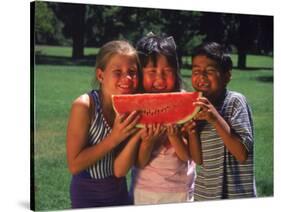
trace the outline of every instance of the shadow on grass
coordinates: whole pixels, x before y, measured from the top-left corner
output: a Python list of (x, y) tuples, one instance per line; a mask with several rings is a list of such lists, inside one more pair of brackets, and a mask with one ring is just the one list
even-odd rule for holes
[[(245, 67), (247, 68), (243, 68), (242, 70), (247, 71), (255, 71), (266, 70), (271, 71), (274, 69), (271, 67)], [(241, 69), (237, 67), (233, 67), (233, 69), (237, 69), (241, 70)]]
[[(80, 59), (74, 59), (70, 57), (60, 56), (55, 56), (45, 55), (38, 53), (40, 54), (36, 54), (35, 58), (35, 62), (36, 64), (55, 65), (68, 65), (87, 66), (94, 66), (95, 64), (96, 59), (96, 55), (87, 55)], [(242, 70), (248, 71), (271, 70), (272, 72), (273, 68), (267, 67), (247, 67)], [(191, 65), (189, 64), (183, 64), (182, 67), (182, 69), (187, 69), (191, 70)], [(189, 74), (183, 74), (184, 77), (191, 77), (191, 75)], [(239, 68), (237, 67), (233, 67), (234, 70)]]
[(273, 76), (259, 76), (261, 77), (257, 77), (256, 79), (261, 82), (272, 83), (273, 83)]
[(96, 57), (95, 55), (85, 56), (83, 58), (79, 59), (74, 59), (70, 57), (58, 56), (52, 56), (40, 55), (36, 55), (35, 58), (35, 62), (36, 64), (55, 65), (64, 65), (88, 66), (93, 66), (95, 65)]

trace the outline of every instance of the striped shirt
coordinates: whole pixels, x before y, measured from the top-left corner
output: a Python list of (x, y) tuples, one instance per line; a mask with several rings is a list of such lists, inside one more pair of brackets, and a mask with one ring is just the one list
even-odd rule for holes
[(245, 97), (239, 93), (231, 91), (225, 91), (219, 102), (215, 106), (218, 111), (230, 126), (232, 131), (240, 137), (248, 152), (248, 157), (246, 161), (242, 163), (238, 162), (225, 146), (221, 138), (217, 134), (213, 126), (205, 121), (198, 122), (202, 149), (203, 166), (198, 170), (195, 185), (194, 200), (213, 200), (218, 199), (254, 197), (256, 196), (256, 192), (254, 174), (254, 151), (253, 126), (251, 110), (246, 101)]
[[(111, 132), (111, 128), (108, 125), (103, 115), (100, 98), (99, 95), (98, 91), (94, 90), (89, 94), (89, 95), (93, 97), (94, 103), (94, 118), (92, 121), (89, 131), (88, 140), (88, 144), (91, 145), (95, 145), (99, 143)], [(90, 166), (87, 170), (90, 174), (91, 178), (97, 179), (101, 179), (105, 178), (114, 174), (113, 170), (114, 154), (114, 153), (115, 152), (111, 151), (108, 153), (102, 158), (94, 164)]]

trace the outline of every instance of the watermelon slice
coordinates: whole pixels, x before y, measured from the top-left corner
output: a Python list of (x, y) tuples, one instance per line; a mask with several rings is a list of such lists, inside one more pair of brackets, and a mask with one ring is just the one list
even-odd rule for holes
[(141, 117), (137, 127), (142, 128), (146, 124), (158, 123), (165, 124), (181, 124), (186, 122), (193, 118), (200, 108), (193, 105), (193, 103), (196, 99), (202, 95), (200, 92), (176, 92), (172, 93), (159, 93), (155, 94), (150, 93), (144, 94), (117, 95), (112, 95), (113, 108), (117, 114), (129, 113), (133, 111), (138, 111), (141, 113)]

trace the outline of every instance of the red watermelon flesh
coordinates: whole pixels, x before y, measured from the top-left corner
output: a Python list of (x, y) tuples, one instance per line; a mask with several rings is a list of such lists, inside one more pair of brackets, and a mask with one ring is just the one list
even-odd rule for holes
[(193, 118), (195, 114), (199, 111), (199, 107), (194, 107), (193, 102), (202, 94), (199, 92), (176, 92), (172, 93), (159, 93), (155, 94), (150, 93), (144, 94), (117, 95), (112, 96), (114, 111), (119, 114), (128, 113), (135, 111), (140, 111), (141, 117), (137, 127), (142, 127), (146, 124), (160, 123), (163, 124), (181, 124), (188, 121)]

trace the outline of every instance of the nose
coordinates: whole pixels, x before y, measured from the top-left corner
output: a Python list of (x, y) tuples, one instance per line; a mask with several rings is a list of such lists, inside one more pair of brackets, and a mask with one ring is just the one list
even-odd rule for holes
[(155, 77), (155, 82), (154, 82), (156, 86), (163, 86), (165, 83), (165, 76), (162, 74), (157, 74), (156, 79)]
[(206, 78), (207, 76), (207, 72), (200, 72), (199, 77), (202, 78)]
[(130, 73), (125, 72), (124, 74), (123, 72), (120, 78), (123, 80), (134, 80), (132, 79), (136, 76), (134, 76)]
[(156, 79), (161, 81), (165, 80), (165, 74), (161, 72), (158, 72), (156, 75)]

